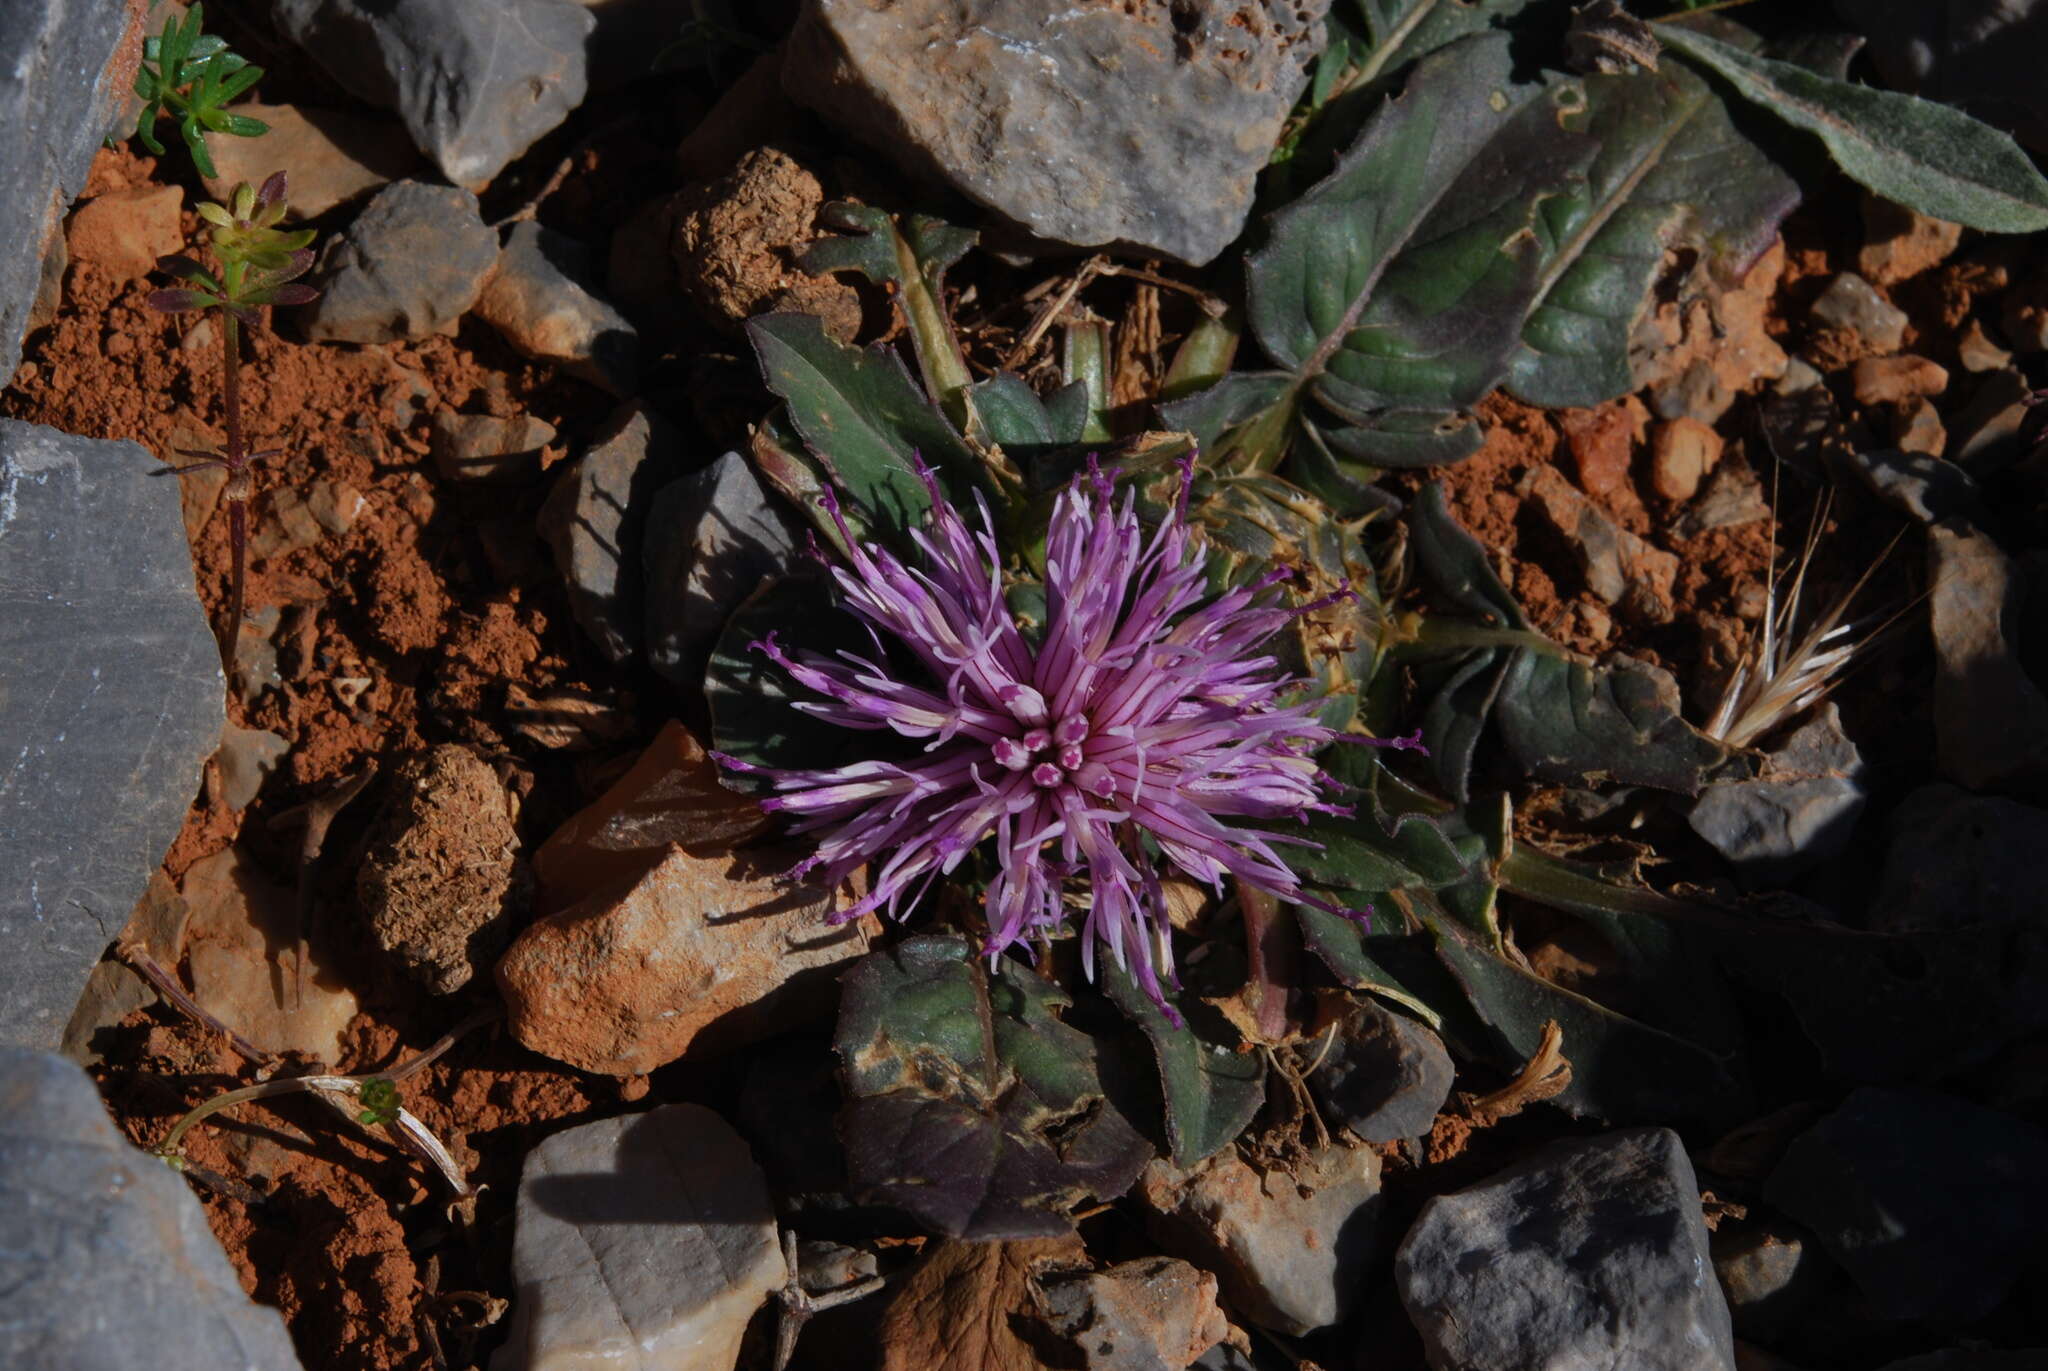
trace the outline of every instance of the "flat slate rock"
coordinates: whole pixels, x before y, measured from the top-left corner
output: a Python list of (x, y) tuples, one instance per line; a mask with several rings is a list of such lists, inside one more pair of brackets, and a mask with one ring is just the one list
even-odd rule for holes
[(537, 525), (568, 585), (570, 604), (577, 621), (611, 661), (623, 661), (637, 649), (641, 641), (643, 590), (642, 542), (657, 494), (680, 467), (681, 434), (658, 414), (637, 400), (616, 410), (605, 429), (555, 485), (541, 511)]
[(0, 962), (0, 1041), (54, 1048), (94, 963), (125, 922), (177, 832), (223, 729), (224, 684), (215, 640), (196, 595), (175, 477), (150, 475), (158, 464), (136, 444), (83, 438), (0, 419)]
[(1139, 0), (1124, 4), (1053, 5), (1040, 0), (817, 0), (805, 7), (788, 44), (782, 84), (790, 96), (894, 157), (911, 172), (944, 182), (1043, 240), (1083, 247), (1124, 245), (1198, 264), (1211, 260), (1237, 237), (1251, 208), (1256, 181), (1323, 45), (1328, 0)]
[(1632, 1371), (1735, 1371), (1730, 1314), (1711, 1265), (1697, 1182), (1678, 1135), (1666, 1128), (1626, 1130), (1553, 1145), (1476, 1186), (1428, 1200), (1396, 1256), (1396, 1278), (1401, 1299), (1423, 1338), (1431, 1366), (1447, 1371), (1553, 1371), (1557, 1368), (1627, 1367)]
[(645, 538), (646, 612), (646, 653), (650, 666), (672, 682), (690, 687), (700, 683), (713, 648), (729, 617), (750, 594), (789, 571), (798, 546), (797, 533), (785, 510), (767, 493), (744, 457), (729, 451), (707, 467), (662, 489), (655, 499)]
[(16, 132), (0, 144), (0, 235), (0, 385), (13, 375), (42, 279), (44, 258), (57, 236), (67, 205), (83, 190), (93, 157), (128, 96), (127, 84), (108, 71), (110, 59), (124, 44), (139, 44), (139, 34), (131, 30), (128, 0), (9, 0), (0, 6), (0, 126)]
[(395, 111), (422, 152), (455, 184), (474, 188), (488, 182), (581, 104), (586, 92), (584, 45), (595, 23), (588, 9), (572, 0), (276, 0), (273, 10), (279, 26), (348, 91), (373, 105)]
[(89, 1076), (52, 1053), (0, 1046), (0, 1294), (0, 1366), (29, 1371), (298, 1371), (301, 1366), (278, 1312), (250, 1301), (210, 1229), (204, 1211), (183, 1177), (160, 1160), (131, 1147), (115, 1128)]
[(379, 191), (350, 225), (323, 245), (313, 279), (323, 292), (301, 316), (310, 340), (380, 344), (453, 330), (459, 318), (475, 304), (499, 257), (499, 237), (481, 220), (476, 197), (465, 189), (399, 180)]

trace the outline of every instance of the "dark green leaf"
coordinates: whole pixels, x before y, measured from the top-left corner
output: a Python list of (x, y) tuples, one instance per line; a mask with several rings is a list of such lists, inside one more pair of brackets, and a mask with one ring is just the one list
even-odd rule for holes
[(1511, 655), (1496, 698), (1494, 716), (1504, 743), (1525, 772), (1536, 779), (1573, 783), (1609, 781), (1695, 795), (1733, 754), (1680, 717), (1678, 693), (1670, 677), (1622, 657), (1601, 668), (1528, 649), (1517, 649)]
[(1478, 33), (1523, 11), (1533, 0), (1356, 0), (1366, 31), (1366, 78), (1391, 71), (1468, 35)]
[(1411, 545), (1419, 572), (1432, 589), (1462, 611), (1484, 622), (1519, 631), (1531, 628), (1517, 601), (1495, 573), (1482, 545), (1450, 514), (1441, 482), (1431, 482), (1416, 494), (1409, 523)]
[(1712, 86), (1679, 63), (1664, 63), (1660, 71), (1585, 78), (1587, 109), (1579, 125), (1601, 143), (1584, 188), (1544, 201), (1534, 224), (1544, 260), (1536, 300), (1506, 384), (1519, 397), (1542, 407), (1593, 406), (1632, 390), (1628, 342), (1667, 249), (1690, 246), (1730, 272), (1742, 269), (1767, 247), (1778, 225), (1798, 200), (1798, 185), (1739, 131)]
[(181, 133), (196, 168), (203, 177), (214, 177), (218, 174), (205, 143), (204, 134), (198, 126), (194, 116), (188, 113), (181, 122)]
[(1068, 1002), (1058, 988), (1012, 960), (983, 975), (965, 938), (929, 934), (868, 955), (846, 975), (836, 1039), (849, 1103), (842, 1122), (851, 1179), (864, 1198), (901, 1207), (947, 1236), (976, 1240), (1053, 1236), (1071, 1231), (1067, 1213), (1089, 1197), (1115, 1198), (1133, 1182), (1153, 1151), (1104, 1095), (1094, 1041), (1057, 1017)]
[(1949, 106), (1829, 78), (1790, 63), (1757, 56), (1710, 37), (1675, 26), (1664, 26), (1659, 33), (1667, 47), (1714, 71), (1742, 95), (1791, 124), (1819, 136), (1843, 171), (1877, 194), (1928, 215), (1993, 232), (2022, 233), (2048, 228), (2048, 183), (2011, 137)]
[(1246, 1128), (1265, 1100), (1265, 1063), (1257, 1052), (1239, 1051), (1240, 1039), (1219, 1014), (1187, 995), (1169, 991), (1166, 997), (1186, 1022), (1174, 1024), (1125, 971), (1106, 958), (1097, 971), (1107, 995), (1144, 1033), (1152, 1047), (1161, 1080), (1168, 1143), (1175, 1165), (1187, 1168), (1230, 1145)]
[(967, 506), (979, 463), (954, 429), (922, 393), (894, 353), (881, 346), (865, 351), (830, 339), (816, 316), (779, 312), (750, 320), (748, 326), (768, 387), (785, 402), (793, 425), (870, 527), (891, 536), (916, 526), (929, 508), (929, 496), (911, 461), (914, 454), (937, 469), (956, 501)]
[(1284, 372), (1242, 373), (1228, 374), (1215, 384), (1160, 406), (1161, 421), (1172, 431), (1189, 433), (1204, 450), (1214, 447), (1226, 431), (1236, 427), (1280, 403), (1290, 388), (1290, 379)]

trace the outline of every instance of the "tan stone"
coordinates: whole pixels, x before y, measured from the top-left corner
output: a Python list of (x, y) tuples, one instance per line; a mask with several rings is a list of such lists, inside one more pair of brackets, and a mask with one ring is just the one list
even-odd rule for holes
[(1939, 414), (1932, 402), (1922, 398), (1897, 408), (1893, 423), (1893, 441), (1900, 450), (1940, 457), (1947, 445), (1947, 433)]
[(1634, 395), (1596, 409), (1566, 409), (1559, 417), (1578, 471), (1580, 486), (1590, 495), (1602, 497), (1626, 486), (1635, 445), (1642, 441), (1649, 419), (1648, 411)]
[(1996, 371), (2011, 364), (2012, 354), (1997, 344), (1988, 336), (1980, 320), (1970, 319), (1958, 343), (1958, 357), (1965, 370), (1975, 373)]
[(1941, 394), (1946, 390), (1949, 378), (1947, 370), (1929, 359), (1909, 354), (1867, 358), (1854, 363), (1851, 375), (1855, 397), (1861, 404), (1874, 405), (1904, 402)]
[(1705, 475), (1715, 468), (1723, 452), (1724, 439), (1710, 426), (1688, 416), (1657, 425), (1652, 437), (1652, 485), (1659, 496), (1677, 504), (1692, 499)]
[(1944, 262), (1959, 244), (1962, 230), (1959, 224), (1932, 218), (1867, 193), (1862, 200), (1867, 239), (1859, 250), (1857, 271), (1876, 285), (1890, 285), (1907, 279)]
[(544, 915), (559, 911), (602, 888), (634, 881), (665, 858), (671, 846), (679, 846), (699, 856), (712, 856), (762, 832), (769, 820), (754, 800), (722, 786), (716, 765), (697, 741), (680, 723), (671, 720), (625, 774), (595, 801), (558, 828), (533, 854), (533, 868), (539, 887), (537, 910)]
[(186, 245), (181, 226), (182, 189), (173, 186), (114, 191), (81, 204), (71, 216), (66, 233), (67, 252), (72, 265), (90, 267), (115, 280), (137, 280), (149, 275), (159, 257), (183, 251)]
[(258, 119), (270, 126), (268, 133), (252, 140), (217, 134), (207, 140), (218, 174), (203, 181), (210, 198), (224, 203), (240, 182), (258, 186), (280, 169), (288, 173), (288, 222), (314, 217), (421, 169), (425, 163), (398, 121), (315, 107), (248, 103), (235, 106), (235, 114)]
[[(672, 846), (662, 861), (625, 889), (600, 892), (524, 930), (497, 968), (513, 1034), (527, 1047), (581, 1069), (623, 1076), (643, 1074), (694, 1051), (701, 1056), (766, 1037), (831, 1006), (837, 967), (866, 952), (873, 924), (868, 919), (835, 928), (825, 921), (832, 902), (820, 886), (788, 884), (777, 875), (793, 863), (789, 852), (697, 856)], [(840, 892), (840, 906), (858, 898), (858, 889)]]
[(302, 979), (293, 964), (300, 931), (295, 893), (257, 871), (235, 848), (197, 862), (185, 875), (182, 892), (190, 912), (186, 930), (186, 955), (194, 999), (261, 1049), (304, 1053), (332, 1064), (339, 1058), (341, 1034), (359, 1009), (356, 997), (313, 946)]

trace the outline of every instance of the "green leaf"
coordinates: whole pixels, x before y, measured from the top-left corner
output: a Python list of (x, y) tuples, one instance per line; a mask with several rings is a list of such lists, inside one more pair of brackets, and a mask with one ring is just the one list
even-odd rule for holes
[(894, 287), (895, 297), (904, 312), (926, 391), (943, 406), (952, 422), (963, 425), (968, 421), (957, 394), (969, 384), (969, 373), (945, 309), (944, 274), (976, 243), (978, 234), (927, 216), (912, 215), (901, 226), (884, 210), (852, 202), (834, 202), (819, 214), (823, 226), (843, 231), (844, 236), (820, 239), (804, 251), (801, 261), (806, 270), (814, 274), (846, 270), (857, 271), (877, 285)]
[(1355, 0), (1365, 26), (1367, 57), (1362, 75), (1366, 81), (1430, 53), (1459, 39), (1482, 31), (1516, 15), (1529, 6), (1532, 0)]
[(778, 312), (750, 320), (747, 325), (768, 387), (785, 402), (792, 424), (865, 522), (880, 535), (894, 536), (918, 525), (929, 508), (929, 495), (911, 463), (913, 453), (937, 469), (952, 498), (966, 506), (980, 462), (949, 423), (919, 389), (895, 353), (881, 345), (866, 351), (830, 339), (816, 316)]
[(1666, 47), (1714, 71), (1743, 96), (1797, 127), (1819, 136), (1842, 171), (1877, 194), (1925, 214), (1989, 231), (2022, 234), (2048, 228), (2048, 183), (2011, 137), (1946, 105), (1829, 78), (1790, 63), (1757, 56), (1702, 34), (1667, 25), (1658, 30)]
[(1292, 444), (1295, 424), (1313, 426), (1330, 452), (1377, 466), (1452, 460), (1473, 450), (1477, 431), (1452, 413), (1481, 399), (1506, 372), (1532, 299), (1538, 263), (1532, 220), (1542, 199), (1571, 186), (1594, 151), (1591, 141), (1563, 127), (1560, 111), (1584, 98), (1570, 81), (1517, 82), (1506, 36), (1483, 33), (1454, 42), (1417, 64), (1402, 95), (1383, 104), (1330, 175), (1272, 218), (1265, 246), (1247, 261), (1247, 325), (1280, 370), (1277, 381), (1236, 382), (1231, 406), (1191, 397), (1180, 404), (1208, 419), (1221, 408), (1235, 410), (1256, 383), (1275, 397), (1258, 412), (1239, 421), (1219, 444), (1252, 467), (1272, 467)]
[(849, 1103), (841, 1121), (851, 1181), (865, 1199), (898, 1206), (949, 1237), (978, 1240), (1055, 1236), (1072, 1230), (1066, 1214), (1089, 1197), (1116, 1198), (1133, 1183), (1153, 1151), (1110, 1101), (1103, 1089), (1094, 1040), (1057, 1017), (1069, 1002), (1059, 988), (1008, 958), (986, 973), (964, 937), (927, 934), (864, 957), (845, 977), (836, 1044)]
[(217, 170), (206, 146), (204, 136), (193, 115), (188, 113), (181, 123), (181, 132), (194, 164), (202, 177), (217, 177)]
[(1412, 506), (1409, 533), (1416, 564), (1424, 579), (1443, 598), (1475, 619), (1515, 630), (1527, 630), (1531, 627), (1517, 600), (1496, 575), (1483, 547), (1450, 513), (1441, 482), (1432, 482), (1418, 492)]
[(1537, 293), (1505, 386), (1530, 404), (1548, 407), (1597, 405), (1632, 390), (1629, 340), (1668, 249), (1689, 246), (1730, 272), (1744, 268), (1764, 250), (1799, 197), (1798, 185), (1736, 127), (1712, 86), (1679, 63), (1664, 63), (1659, 71), (1585, 78), (1587, 108), (1576, 124), (1600, 142), (1584, 188), (1544, 201), (1534, 224), (1544, 258)]
[(1240, 1040), (1222, 1016), (1190, 995), (1168, 991), (1167, 998), (1185, 1022), (1174, 1024), (1127, 972), (1107, 958), (1097, 966), (1100, 981), (1109, 998), (1143, 1031), (1152, 1048), (1161, 1080), (1167, 1137), (1174, 1165), (1186, 1168), (1228, 1147), (1246, 1128), (1265, 1100), (1265, 1062), (1257, 1052), (1238, 1051)]

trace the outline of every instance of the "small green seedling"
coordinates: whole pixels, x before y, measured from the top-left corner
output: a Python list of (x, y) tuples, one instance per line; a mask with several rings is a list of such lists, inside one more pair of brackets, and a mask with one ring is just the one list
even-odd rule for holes
[(168, 313), (218, 309), (223, 335), (224, 452), (186, 454), (200, 460), (173, 469), (181, 474), (211, 468), (225, 469), (229, 478), (222, 497), (228, 509), (233, 560), (228, 621), (222, 642), (224, 657), (232, 673), (243, 610), (248, 503), (253, 491), (252, 464), (277, 453), (249, 451), (241, 415), (240, 328), (259, 326), (264, 306), (305, 304), (318, 297), (318, 291), (295, 280), (312, 265), (313, 230), (285, 231), (276, 227), (286, 211), (287, 177), (280, 171), (266, 180), (260, 190), (241, 183), (230, 197), (230, 206), (202, 203), (197, 212), (209, 224), (215, 267), (181, 254), (160, 258), (158, 269), (189, 284), (155, 291), (147, 299), (151, 308)]
[(363, 1082), (357, 1093), (358, 1102), (363, 1106), (357, 1116), (357, 1122), (366, 1125), (397, 1124), (402, 1111), (400, 1094), (396, 1083), (387, 1078), (378, 1077)]
[(227, 104), (256, 85), (265, 72), (228, 49), (225, 38), (202, 32), (203, 5), (194, 4), (182, 22), (173, 14), (159, 36), (145, 37), (143, 57), (134, 82), (134, 93), (145, 102), (135, 132), (146, 148), (159, 156), (166, 151), (153, 132), (159, 113), (173, 113), (199, 173), (209, 178), (218, 175), (204, 138), (208, 131), (252, 138), (268, 132), (268, 125), (259, 120), (227, 111)]

